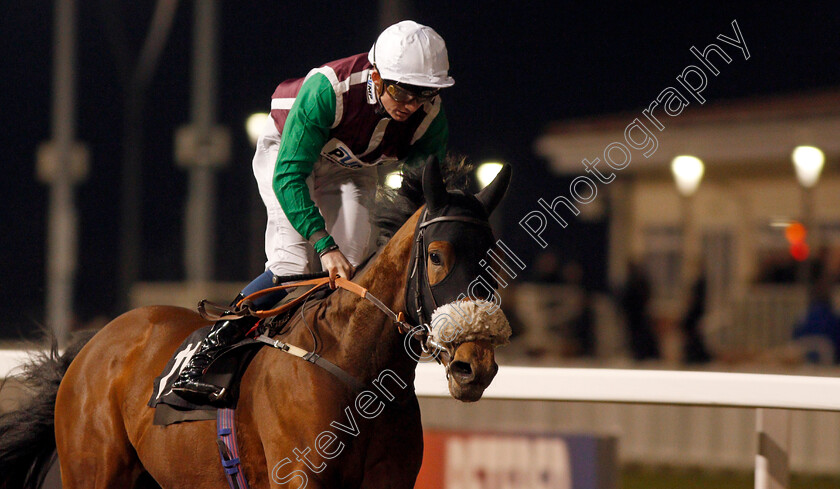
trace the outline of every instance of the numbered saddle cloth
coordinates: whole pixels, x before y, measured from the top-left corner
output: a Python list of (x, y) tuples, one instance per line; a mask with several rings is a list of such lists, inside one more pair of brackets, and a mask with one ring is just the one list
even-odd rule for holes
[(147, 406), (156, 408), (155, 424), (163, 425), (192, 420), (215, 419), (217, 409), (222, 408), (235, 409), (238, 399), (240, 378), (253, 357), (263, 344), (248, 338), (224, 350), (209, 367), (204, 377), (205, 381), (225, 388), (228, 392), (222, 402), (203, 405), (192, 404), (171, 392), (171, 386), (210, 330), (212, 324), (195, 331), (179, 346), (161, 374), (154, 380), (153, 391)]

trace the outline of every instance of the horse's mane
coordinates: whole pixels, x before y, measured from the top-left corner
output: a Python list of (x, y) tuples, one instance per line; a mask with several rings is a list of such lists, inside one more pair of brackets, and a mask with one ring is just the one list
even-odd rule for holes
[[(425, 203), (422, 186), (423, 165), (415, 167), (404, 166), (401, 171), (403, 176), (402, 185), (398, 190), (383, 186), (377, 193), (374, 219), (375, 223), (380, 229), (379, 245), (386, 243), (416, 210)], [(466, 162), (465, 158), (448, 155), (445, 161), (441, 162), (441, 170), (448, 190), (466, 190), (469, 182), (467, 176), (474, 169), (474, 164)]]

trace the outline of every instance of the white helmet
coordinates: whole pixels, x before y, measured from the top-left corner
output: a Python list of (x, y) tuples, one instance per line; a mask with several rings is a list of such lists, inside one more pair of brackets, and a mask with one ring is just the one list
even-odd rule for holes
[(406, 20), (390, 26), (381, 33), (369, 53), (369, 59), (378, 71), (383, 79), (419, 86), (440, 88), (452, 86), (455, 80), (448, 75), (449, 66), (447, 49), (441, 36), (431, 28), (412, 21)]

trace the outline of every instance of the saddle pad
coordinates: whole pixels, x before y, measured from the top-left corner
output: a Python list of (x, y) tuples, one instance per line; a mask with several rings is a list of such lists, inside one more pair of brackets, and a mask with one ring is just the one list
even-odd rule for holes
[[(209, 367), (204, 377), (205, 381), (225, 388), (229, 392), (222, 401), (203, 405), (196, 405), (185, 400), (171, 392), (171, 386), (213, 326), (209, 325), (195, 331), (182, 342), (168, 362), (163, 371), (154, 381), (152, 395), (147, 405), (156, 409), (154, 421), (154, 425), (167, 425), (180, 422), (215, 419), (217, 410), (221, 408), (235, 409), (238, 399), (240, 380), (252, 358), (265, 343), (248, 338), (224, 350)], [(263, 322), (269, 336), (274, 336), (283, 326), (291, 315), (295, 313), (305, 304), (311, 304), (324, 299), (334, 291), (326, 287), (314, 293), (303, 303), (281, 315), (268, 318)], [(306, 288), (298, 288), (283, 301), (288, 300), (306, 291)]]
[(210, 404), (198, 405), (189, 402), (171, 392), (171, 387), (213, 325), (209, 325), (195, 331), (178, 347), (161, 374), (154, 381), (152, 395), (147, 405), (156, 409), (154, 424), (165, 425), (180, 422), (194, 420), (214, 419), (218, 408), (235, 409), (238, 399), (240, 379), (251, 359), (264, 344), (251, 339), (246, 339), (224, 350), (209, 367), (204, 377), (206, 381), (226, 388), (228, 393), (222, 401)]

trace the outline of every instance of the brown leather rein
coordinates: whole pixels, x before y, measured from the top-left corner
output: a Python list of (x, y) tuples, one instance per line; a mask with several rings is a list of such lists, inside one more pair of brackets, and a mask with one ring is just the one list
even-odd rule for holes
[[(233, 307), (227, 307), (204, 300), (199, 303), (198, 312), (203, 318), (213, 321), (232, 319), (250, 316), (262, 319), (283, 314), (307, 299), (314, 292), (329, 284), (329, 277), (320, 277), (272, 287), (255, 292), (242, 299)], [(450, 374), (450, 362), (452, 354), (445, 345), (432, 341), (431, 325), (427, 323), (414, 328), (407, 322), (403, 312), (396, 313), (369, 292), (366, 288), (341, 277), (336, 277), (335, 286), (349, 291), (370, 302), (390, 317), (400, 334), (407, 334), (419, 327), (420, 330), (413, 333), (419, 342), (424, 354), (429, 355), (433, 350), (437, 350), (432, 357), (445, 367), (447, 379)], [(442, 222), (460, 222), (489, 227), (488, 221), (462, 216), (444, 216), (428, 219), (425, 208), (415, 230), (416, 238), (412, 271), (409, 277), (406, 290), (406, 304), (408, 304), (412, 278), (415, 285), (414, 304), (417, 309), (418, 321), (422, 323), (428, 313), (423, 307), (421, 300), (421, 279), (419, 269), (425, 267), (426, 252), (424, 238), (424, 231), (429, 225)], [(309, 290), (287, 303), (270, 310), (258, 310), (253, 307), (253, 300), (276, 291), (308, 285), (312, 286)], [(270, 338), (262, 334), (258, 340), (299, 356), (295, 351), (304, 352), (311, 356), (315, 354)], [(435, 307), (438, 305), (430, 284), (425, 280), (426, 288)]]
[[(313, 293), (328, 285), (330, 281), (329, 276), (286, 284), (272, 287), (255, 292), (242, 299), (232, 308), (219, 305), (205, 300), (200, 302), (198, 306), (198, 311), (203, 318), (214, 321), (240, 318), (246, 316), (251, 316), (263, 319), (282, 314), (292, 309), (305, 300)], [(365, 288), (355, 283), (338, 276), (335, 280), (335, 286), (349, 291), (370, 302), (390, 317), (400, 333), (405, 334), (411, 330), (411, 326), (406, 322), (402, 312), (396, 313), (388, 307)], [(309, 290), (287, 303), (272, 309), (264, 310), (258, 310), (253, 308), (253, 300), (280, 290), (299, 287), (308, 285), (312, 286)]]
[[(263, 319), (282, 314), (304, 301), (314, 292), (328, 285), (330, 280), (327, 276), (276, 286), (253, 293), (241, 300), (234, 307), (226, 307), (204, 300), (199, 303), (198, 311), (203, 318), (214, 321), (240, 318), (250, 316)], [(356, 393), (364, 389), (364, 385), (341, 368), (313, 351), (309, 351), (270, 337), (261, 333), (256, 340), (321, 367), (349, 386)], [(363, 287), (341, 277), (336, 277), (335, 282), (336, 286), (349, 291), (369, 301), (389, 316), (401, 334), (408, 334), (413, 329), (406, 323), (402, 312), (396, 313)], [(254, 309), (252, 300), (279, 290), (308, 285), (313, 286), (300, 296), (287, 303), (273, 309), (265, 310)], [(428, 353), (426, 343), (429, 337), (427, 328), (422, 328), (418, 336), (425, 336), (420, 341), (422, 349)], [(448, 362), (446, 362), (447, 370), (448, 377)]]

